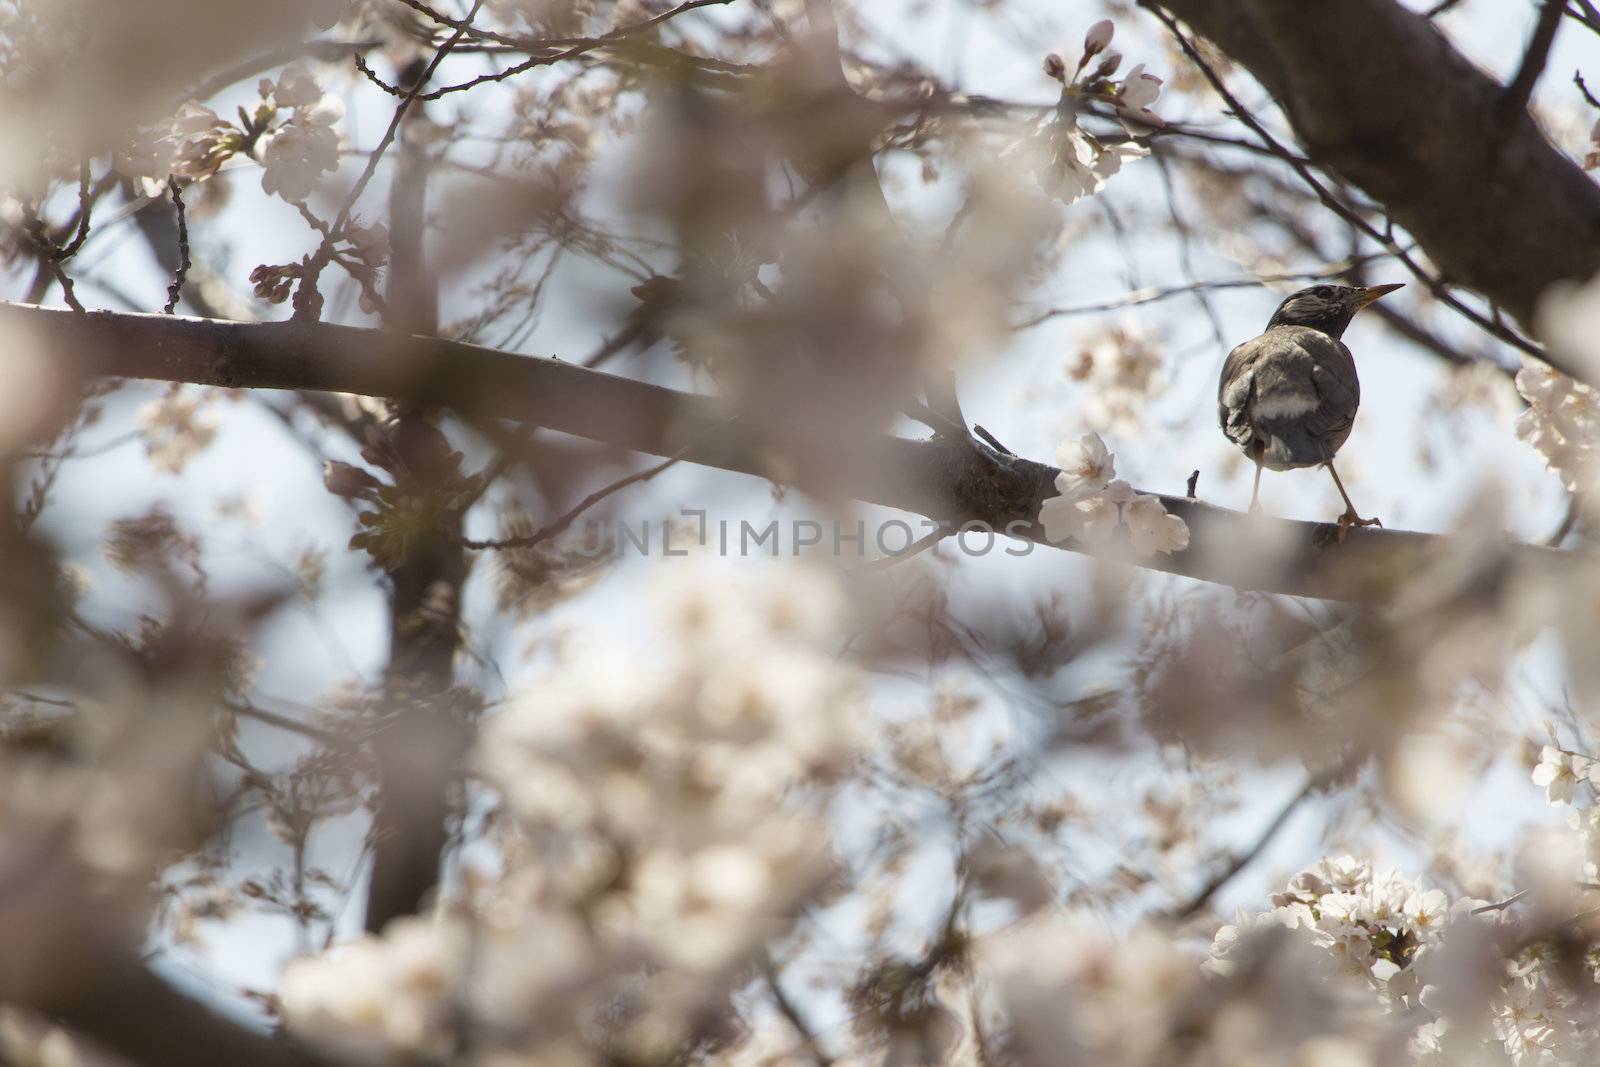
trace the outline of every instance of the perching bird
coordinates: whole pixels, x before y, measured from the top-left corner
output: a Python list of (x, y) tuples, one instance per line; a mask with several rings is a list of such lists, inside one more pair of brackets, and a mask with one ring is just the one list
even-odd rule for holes
[(1352, 354), (1339, 338), (1357, 312), (1385, 294), (1403, 287), (1399, 284), (1362, 287), (1322, 284), (1303, 289), (1283, 300), (1261, 335), (1234, 348), (1225, 361), (1218, 389), (1219, 416), (1223, 432), (1257, 464), (1250, 509), (1257, 512), (1261, 470), (1327, 466), (1347, 507), (1338, 520), (1341, 539), (1350, 526), (1382, 525), (1378, 519), (1361, 519), (1333, 467), (1333, 458), (1350, 434), (1359, 403), (1359, 384)]

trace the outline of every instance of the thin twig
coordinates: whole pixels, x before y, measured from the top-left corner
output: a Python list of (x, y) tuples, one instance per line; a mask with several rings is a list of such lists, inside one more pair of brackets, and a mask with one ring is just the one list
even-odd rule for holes
[(831, 1067), (834, 1059), (821, 1049), (814, 1030), (808, 1023), (800, 1010), (783, 989), (774, 963), (768, 953), (763, 951), (758, 960), (759, 970), (779, 1012), (796, 1032), (808, 1052), (819, 1067)]
[(975, 434), (996, 450), (1007, 455), (1017, 455), (1012, 450), (1005, 446), (981, 425), (974, 424), (972, 429)]
[(530, 548), (545, 542), (564, 532), (585, 512), (605, 499), (626, 488), (649, 480), (676, 464), (688, 450), (686, 446), (662, 462), (635, 473), (592, 493), (554, 522), (528, 535), (498, 540), (472, 540), (463, 538), (460, 542), (465, 548), (477, 550), (501, 550)]
[(1385, 251), (1350, 257), (1307, 270), (1275, 272), (1140, 288), (1109, 300), (1050, 309), (1041, 312), (1014, 325), (1013, 330), (1024, 330), (1033, 328), (1055, 318), (1117, 310), (1162, 301), (1198, 290), (1222, 290), (1242, 288), (1257, 288), (1265, 284), (1283, 281), (1316, 280), (1340, 277), (1367, 263), (1393, 257), (1394, 253)]
[(866, 568), (874, 570), (885, 570), (932, 548), (955, 533), (954, 529), (944, 523), (940, 526), (911, 544), (901, 552), (883, 556), (866, 564)]
[(225, 707), (234, 715), (251, 719), (276, 728), (328, 744), (336, 743), (341, 739), (336, 733), (322, 729), (296, 719), (265, 709), (244, 701), (230, 701), (225, 703)]
[(1595, 109), (1600, 109), (1600, 101), (1589, 89), (1580, 71), (1575, 69), (1573, 79), (1574, 83), (1586, 102)]
[(1202, 910), (1222, 888), (1260, 855), (1284, 826), (1297, 808), (1307, 799), (1330, 782), (1337, 780), (1361, 758), (1361, 754), (1351, 754), (1334, 766), (1309, 776), (1299, 791), (1287, 801), (1253, 844), (1248, 848), (1233, 855), (1225, 866), (1185, 903), (1170, 910), (1167, 916), (1178, 920), (1187, 919)]
[(90, 163), (86, 160), (79, 164), (78, 217), (75, 233), (70, 242), (60, 250), (58, 258), (62, 260), (70, 258), (77, 253), (88, 236), (92, 203), (90, 195)]
[(1600, 33), (1600, 11), (1591, 0), (1572, 0), (1578, 11), (1566, 10), (1566, 14), (1582, 24), (1593, 32)]
[(170, 315), (175, 313), (191, 262), (189, 240), (186, 219), (186, 211), (180, 187), (176, 178), (169, 175), (168, 186), (175, 210), (178, 242), (179, 261), (174, 274), (174, 279), (168, 290), (168, 297), (163, 313)]
[[(421, 96), (421, 91), (444, 60), (466, 32), (464, 26), (457, 30), (438, 50), (397, 107), (385, 132), (369, 156), (366, 166), (348, 194), (330, 229), (333, 234), (341, 232), (356, 202), (374, 175), (382, 157), (394, 140), (409, 108)], [(464, 22), (470, 23), (486, 0), (475, 0)], [(324, 244), (330, 239), (325, 236)]]
[(1475, 915), (1504, 910), (1510, 907), (1530, 894), (1533, 889), (1524, 889), (1500, 901), (1486, 904), (1471, 910), (1471, 914)]
[(1230, 112), (1257, 135), (1272, 152), (1287, 163), (1315, 194), (1321, 203), (1393, 254), (1438, 299), (1494, 336), (1528, 354), (1550, 361), (1543, 348), (1503, 324), (1472, 309), (1455, 296), (1444, 281), (1427, 270), (1395, 242), (1391, 232), (1378, 228), (1335, 196), (1307, 165), (1291, 152), (1237, 99), (1183, 31), (1175, 18), (1151, 0), (1141, 0), (1141, 4), (1166, 26), (1181, 48), (1227, 105)]
[(420, 95), (417, 99), (428, 101), (436, 100), (448, 94), (466, 91), (483, 84), (502, 81), (539, 67), (550, 65), (579, 57), (610, 44), (618, 43), (689, 11), (708, 6), (726, 5), (734, 0), (685, 0), (674, 7), (658, 15), (629, 26), (619, 28), (601, 36), (583, 40), (559, 52), (531, 57), (526, 61), (491, 74), (482, 75), (465, 82), (448, 86)]

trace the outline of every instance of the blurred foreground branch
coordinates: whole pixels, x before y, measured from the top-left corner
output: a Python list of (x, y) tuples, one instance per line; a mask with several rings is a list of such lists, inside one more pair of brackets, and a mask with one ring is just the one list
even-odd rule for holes
[[(40, 344), (57, 364), (96, 374), (226, 387), (347, 392), (519, 421), (627, 449), (766, 478), (775, 476), (767, 425), (755, 426), (735, 417), (721, 398), (686, 393), (546, 358), (523, 356), (453, 341), (309, 322), (244, 323), (109, 312), (83, 313), (0, 303), (0, 323), (8, 335)], [(1406, 581), (1428, 566), (1451, 557), (1452, 537), (1373, 528), (1354, 530), (1341, 542), (1336, 524), (1253, 517), (1180, 495), (1152, 494), (1191, 527), (1190, 547), (1170, 555), (1130, 557), (1124, 546), (1098, 547), (1071, 541), (1055, 546), (1240, 588), (1309, 597), (1379, 603), (1392, 601)], [(916, 513), (957, 526), (976, 524), (1048, 545), (1037, 519), (1040, 504), (1055, 494), (1056, 467), (1001, 453), (971, 439), (916, 440), (884, 435), (828, 488), (865, 501)], [(1570, 555), (1539, 546), (1507, 544), (1504, 562), (1536, 568), (1550, 567)], [(791, 437), (829, 439), (829, 427), (811, 427)]]
[(224, 1063), (239, 1067), (337, 1067), (345, 1061), (325, 1055), (285, 1036), (261, 1033), (222, 1016), (133, 961), (102, 962), (94, 978), (42, 1006), (52, 1017), (133, 1063), (171, 1067), (196, 1067)]

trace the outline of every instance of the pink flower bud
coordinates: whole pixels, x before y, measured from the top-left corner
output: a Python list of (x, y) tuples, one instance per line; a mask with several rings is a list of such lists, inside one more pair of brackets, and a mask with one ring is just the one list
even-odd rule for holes
[(1060, 55), (1051, 52), (1044, 61), (1044, 70), (1047, 76), (1058, 81), (1064, 81), (1066, 76), (1064, 61)]
[(1112, 40), (1114, 32), (1114, 24), (1108, 19), (1099, 21), (1092, 26), (1087, 33), (1084, 42), (1085, 63), (1089, 57), (1100, 53), (1106, 49)]
[(1122, 52), (1108, 52), (1091, 76), (1094, 79), (1108, 78), (1115, 73), (1123, 59)]
[(348, 499), (381, 487), (381, 483), (365, 470), (340, 461), (328, 460), (325, 465), (324, 478), (325, 486), (330, 493)]

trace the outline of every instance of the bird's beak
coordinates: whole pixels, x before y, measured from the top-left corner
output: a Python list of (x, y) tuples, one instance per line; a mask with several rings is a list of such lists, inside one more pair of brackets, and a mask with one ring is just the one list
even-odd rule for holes
[(1357, 310), (1364, 308), (1385, 295), (1402, 288), (1404, 283), (1395, 283), (1364, 288), (1358, 296)]

